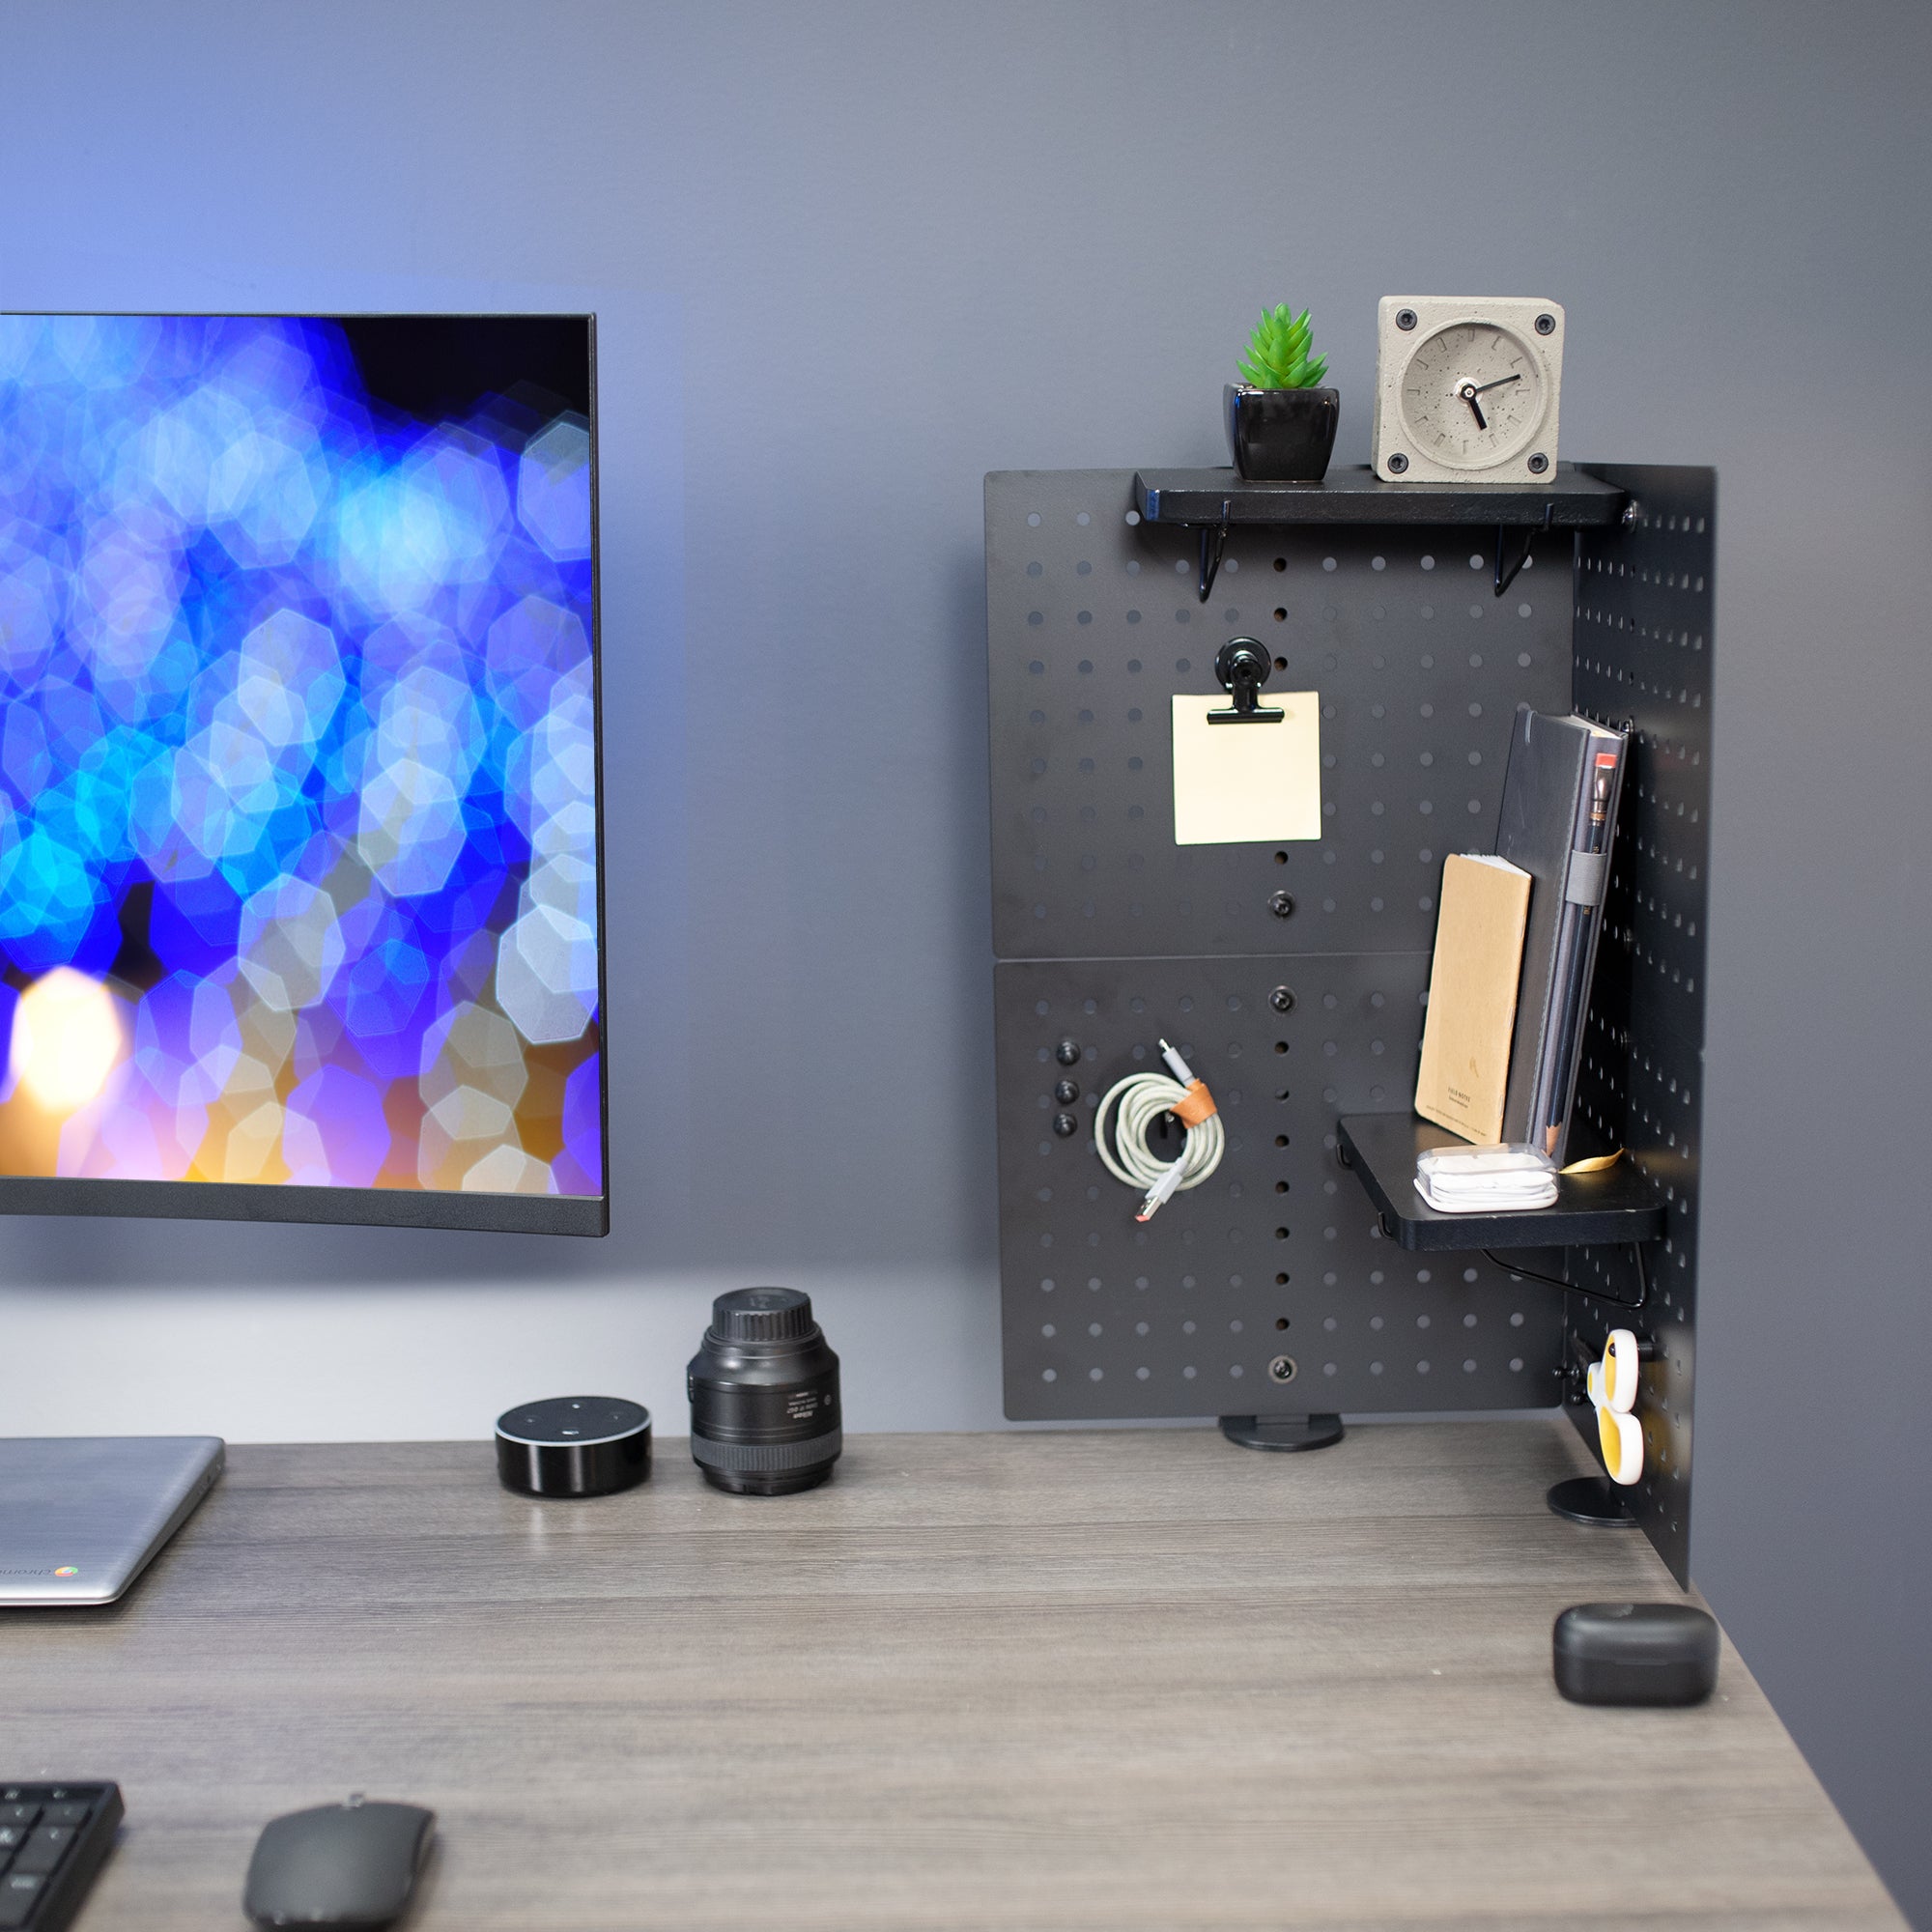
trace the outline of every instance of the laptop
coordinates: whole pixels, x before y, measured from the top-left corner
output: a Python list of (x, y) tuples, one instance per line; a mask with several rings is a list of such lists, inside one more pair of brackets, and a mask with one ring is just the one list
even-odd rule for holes
[(216, 1436), (0, 1438), (0, 1607), (97, 1606), (117, 1601), (213, 1486), (224, 1464), (224, 1442)]

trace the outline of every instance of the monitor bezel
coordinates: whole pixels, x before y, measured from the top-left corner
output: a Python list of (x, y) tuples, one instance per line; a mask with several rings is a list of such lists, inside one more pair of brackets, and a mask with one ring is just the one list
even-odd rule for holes
[(380, 1187), (358, 1188), (270, 1182), (225, 1182), (0, 1174), (0, 1215), (94, 1216), (388, 1227), (602, 1237), (609, 1234), (609, 1033), (605, 836), (605, 775), (602, 691), (600, 452), (596, 312), (576, 310), (6, 310), (8, 317), (57, 318), (315, 321), (396, 320), (582, 322), (585, 326), (588, 367), (591, 539), (590, 629), (597, 917), (599, 1117), (602, 1190), (595, 1196), (540, 1195)]

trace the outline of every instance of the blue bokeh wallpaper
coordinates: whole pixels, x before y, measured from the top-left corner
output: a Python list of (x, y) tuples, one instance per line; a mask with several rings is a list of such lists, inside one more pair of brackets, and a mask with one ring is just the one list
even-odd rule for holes
[(588, 321), (563, 319), (536, 337), (515, 318), (7, 317), (0, 328), (0, 1173), (572, 1195), (602, 1193)]

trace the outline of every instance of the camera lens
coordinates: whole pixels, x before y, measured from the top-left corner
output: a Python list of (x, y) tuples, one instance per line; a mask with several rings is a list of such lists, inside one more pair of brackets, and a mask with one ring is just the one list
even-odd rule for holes
[(711, 1324), (687, 1371), (693, 1457), (711, 1485), (735, 1494), (779, 1495), (807, 1490), (827, 1479), (842, 1448), (838, 1357), (826, 1343), (806, 1293), (785, 1288), (762, 1287), (735, 1291), (716, 1297)]

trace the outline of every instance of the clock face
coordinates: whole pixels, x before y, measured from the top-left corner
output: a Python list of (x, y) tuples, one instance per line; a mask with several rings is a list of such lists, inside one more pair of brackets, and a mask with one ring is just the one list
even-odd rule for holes
[(1541, 361), (1536, 354), (1511, 330), (1488, 322), (1468, 321), (1446, 326), (1417, 345), (1403, 373), (1400, 392), (1402, 420), (1412, 445), (1447, 468), (1476, 469), (1503, 462), (1520, 453), (1534, 437), (1545, 415), (1545, 399)]

